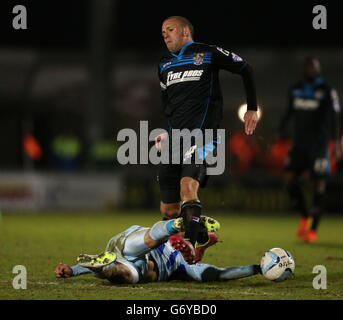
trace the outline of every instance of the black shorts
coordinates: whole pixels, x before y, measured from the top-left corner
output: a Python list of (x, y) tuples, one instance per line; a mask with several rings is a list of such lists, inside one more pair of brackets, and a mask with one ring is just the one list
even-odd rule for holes
[(323, 148), (314, 152), (305, 148), (293, 147), (289, 152), (285, 165), (285, 171), (290, 171), (294, 172), (299, 175), (300, 174), (307, 170), (310, 170), (311, 174), (316, 177), (324, 177), (328, 176), (331, 172), (330, 160), (329, 155), (328, 148)]
[[(164, 203), (177, 203), (181, 201), (180, 192), (180, 182), (182, 178), (189, 177), (199, 182), (199, 187), (204, 188), (209, 178), (207, 174), (207, 169), (210, 165), (206, 161), (206, 156), (203, 157), (201, 163), (199, 163), (199, 157), (196, 155), (199, 154), (199, 150), (203, 150), (203, 148), (196, 148), (192, 150), (193, 146), (184, 154), (178, 149), (174, 154), (171, 146), (170, 151), (170, 159), (169, 164), (159, 164), (157, 178), (159, 184), (161, 195), (161, 201)], [(216, 154), (217, 141), (211, 141), (212, 146), (211, 153)], [(173, 162), (173, 157), (178, 159), (178, 163)]]
[(159, 184), (161, 195), (161, 201), (164, 203), (177, 203), (181, 201), (180, 194), (180, 182), (182, 178), (186, 177), (190, 177), (198, 181), (201, 188), (205, 187), (209, 177), (206, 173), (207, 167), (206, 163), (201, 164), (160, 164), (158, 169), (157, 180)]

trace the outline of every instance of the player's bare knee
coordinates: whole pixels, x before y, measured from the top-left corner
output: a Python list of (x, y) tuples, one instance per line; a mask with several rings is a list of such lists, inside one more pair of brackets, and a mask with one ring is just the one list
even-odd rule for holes
[(168, 204), (161, 202), (160, 207), (161, 214), (168, 219), (172, 219), (176, 218), (180, 215), (181, 209), (180, 203), (176, 203)]

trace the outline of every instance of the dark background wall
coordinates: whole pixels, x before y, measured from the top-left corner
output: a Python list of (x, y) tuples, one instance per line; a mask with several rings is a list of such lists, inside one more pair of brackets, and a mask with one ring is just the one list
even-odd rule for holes
[[(252, 141), (257, 144), (262, 152), (268, 153), (276, 133), (277, 126), (286, 105), (287, 88), (301, 77), (300, 69), (302, 61), (307, 54), (320, 57), (324, 76), (331, 85), (336, 88), (342, 100), (343, 39), (340, 35), (342, 28), (341, 7), (337, 1), (288, 1), (283, 3), (272, 1), (255, 2), (193, 1), (114, 1), (108, 0), (36, 1), (0, 1), (0, 143), (1, 149), (0, 170), (31, 170), (46, 171), (59, 169), (54, 158), (52, 141), (59, 134), (75, 134), (82, 145), (74, 170), (86, 172), (99, 169), (113, 171), (126, 169), (114, 164), (115, 154), (110, 154), (107, 160), (94, 159), (93, 146), (101, 140), (114, 145), (117, 132), (123, 128), (139, 129), (139, 120), (148, 120), (150, 129), (164, 127), (165, 121), (161, 111), (159, 87), (156, 70), (159, 58), (165, 50), (161, 32), (161, 24), (166, 17), (173, 15), (184, 15), (195, 25), (195, 41), (219, 45), (244, 57), (254, 68), (259, 103), (264, 113)], [(237, 107), (246, 101), (240, 77), (222, 71), (221, 76), (225, 104), (223, 127), (228, 129), (228, 139), (244, 127), (237, 116)], [(42, 155), (37, 161), (29, 158), (23, 148), (23, 137), (28, 133), (32, 133), (42, 149)], [(327, 8), (328, 30), (315, 30), (312, 25), (313, 7), (319, 3)], [(13, 7), (18, 4), (25, 5), (27, 12), (27, 30), (14, 30), (12, 26)], [(248, 185), (235, 170), (235, 156), (228, 154), (228, 167), (219, 184), (234, 181), (239, 184)], [(256, 179), (249, 185), (258, 185), (266, 180), (267, 169), (256, 160), (252, 165), (248, 174)], [(271, 174), (270, 183), (282, 188), (279, 172)], [(145, 182), (154, 174), (154, 168), (148, 168)]]

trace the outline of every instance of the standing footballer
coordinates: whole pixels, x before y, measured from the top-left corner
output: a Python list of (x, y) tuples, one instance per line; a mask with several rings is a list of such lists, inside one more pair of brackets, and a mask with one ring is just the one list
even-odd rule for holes
[[(187, 129), (191, 131), (198, 129), (203, 137), (205, 128), (214, 130), (214, 138), (207, 150), (214, 152), (220, 140), (215, 133), (219, 128), (223, 112), (223, 99), (219, 81), (219, 70), (226, 70), (241, 76), (244, 84), (247, 100), (247, 110), (244, 117), (245, 125), (245, 133), (249, 135), (253, 134), (258, 120), (256, 91), (251, 66), (239, 56), (232, 52), (216, 46), (194, 42), (194, 29), (192, 25), (186, 18), (179, 16), (173, 16), (164, 20), (162, 26), (162, 36), (169, 52), (161, 58), (158, 67), (158, 73), (162, 94), (163, 108), (168, 124), (168, 134), (162, 134), (155, 139), (156, 146), (161, 152), (161, 147), (164, 140), (173, 140), (173, 129)], [(160, 209), (163, 216), (169, 219), (177, 217), (181, 215), (186, 223), (185, 238), (187, 245), (183, 251), (184, 256), (189, 263), (196, 262), (200, 260), (206, 247), (216, 242), (215, 238), (204, 237), (203, 233), (199, 232), (202, 206), (198, 196), (198, 187), (204, 187), (208, 177), (207, 170), (206, 154), (201, 164), (195, 163), (194, 159), (197, 151), (197, 146), (193, 144), (190, 152), (182, 153), (183, 148), (176, 148), (169, 143), (169, 149), (170, 159), (180, 158), (180, 163), (176, 164), (171, 161), (167, 164), (159, 164), (158, 178), (161, 195), (161, 202)], [(181, 137), (179, 146), (183, 143)]]
[[(285, 167), (285, 181), (293, 209), (298, 210), (301, 215), (300, 224), (297, 233), (297, 237), (307, 242), (314, 243), (317, 239), (317, 230), (321, 215), (324, 209), (324, 200), (326, 189), (326, 180), (330, 172), (330, 164), (328, 152), (329, 140), (334, 139), (336, 147), (336, 156), (339, 160), (341, 156), (340, 145), (340, 130), (339, 119), (340, 109), (337, 92), (329, 86), (321, 74), (320, 61), (314, 57), (305, 57), (303, 64), (303, 79), (290, 88), (289, 93), (289, 102), (287, 111), (281, 121), (278, 134), (283, 135), (290, 119), (293, 119), (292, 147)], [(300, 183), (300, 177), (308, 170), (313, 181), (313, 206), (308, 210), (304, 195)], [(313, 219), (311, 225), (309, 225), (311, 215)]]

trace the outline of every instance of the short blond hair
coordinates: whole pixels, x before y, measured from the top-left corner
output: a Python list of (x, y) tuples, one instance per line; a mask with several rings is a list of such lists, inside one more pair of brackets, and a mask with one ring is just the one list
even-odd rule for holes
[(167, 20), (171, 19), (175, 19), (180, 22), (183, 27), (188, 27), (190, 31), (191, 37), (194, 38), (194, 28), (191, 22), (186, 18), (182, 16), (171, 16), (167, 18), (163, 21), (163, 23)]

